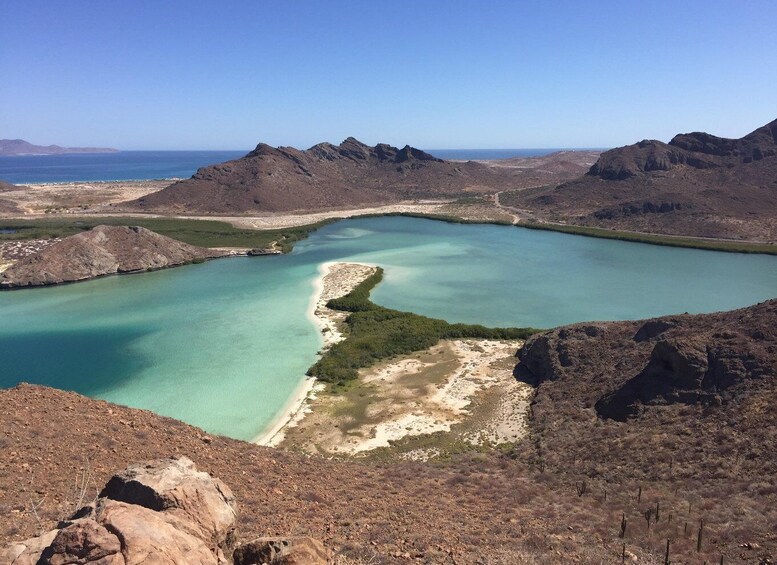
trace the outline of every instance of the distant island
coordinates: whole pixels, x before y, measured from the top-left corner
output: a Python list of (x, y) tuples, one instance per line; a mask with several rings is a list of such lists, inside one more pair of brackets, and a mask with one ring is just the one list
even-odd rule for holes
[(42, 155), (53, 155), (83, 153), (117, 153), (119, 150), (112, 148), (86, 147), (63, 147), (56, 145), (41, 146), (32, 144), (24, 140), (18, 139), (0, 139), (0, 156)]

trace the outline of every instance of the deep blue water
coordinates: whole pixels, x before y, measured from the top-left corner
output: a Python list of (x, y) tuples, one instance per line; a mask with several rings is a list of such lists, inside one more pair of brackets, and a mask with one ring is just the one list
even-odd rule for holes
[[(122, 151), (118, 153), (102, 154), (91, 154), (0, 156), (0, 179), (16, 184), (33, 183), (49, 183), (89, 181), (139, 180), (178, 178), (189, 178), (198, 168), (242, 157), (249, 151)], [(457, 160), (500, 159), (514, 157), (542, 156), (560, 149), (434, 149), (428, 151), (439, 158)]]
[(99, 154), (38, 155), (22, 156), (0, 156), (0, 179), (16, 184), (33, 183), (50, 183), (84, 181), (137, 180), (177, 178), (189, 178), (198, 168), (238, 158), (245, 155), (248, 151), (122, 151), (117, 153)]

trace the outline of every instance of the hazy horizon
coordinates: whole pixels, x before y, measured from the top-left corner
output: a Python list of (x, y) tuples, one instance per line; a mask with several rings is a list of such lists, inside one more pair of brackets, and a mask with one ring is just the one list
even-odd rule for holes
[(587, 147), (620, 147), (646, 138), (667, 141), (677, 133), (704, 131), (723, 137), (740, 137), (776, 118), (777, 78), (769, 71), (777, 53), (777, 38), (771, 28), (777, 17), (777, 4), (764, 0), (745, 3), (656, 1), (648, 9), (610, 0), (587, 6), (570, 0), (527, 5), (498, 0), (487, 4), (464, 1), (397, 2), (387, 11), (384, 6), (338, 0), (325, 3), (259, 3), (236, 0), (228, 6), (203, 1), (66, 3), (39, 1), (0, 3), (0, 30), (5, 48), (0, 51), (0, 137), (17, 138), (44, 145), (117, 147), (123, 150), (228, 150), (235, 147), (253, 148), (259, 140), (273, 146), (309, 147), (325, 139), (335, 143), (351, 135), (369, 144), (464, 149)]

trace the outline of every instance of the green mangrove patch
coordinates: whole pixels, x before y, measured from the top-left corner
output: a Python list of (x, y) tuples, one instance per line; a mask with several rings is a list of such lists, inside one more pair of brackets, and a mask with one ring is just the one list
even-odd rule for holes
[(516, 226), (530, 229), (552, 231), (576, 235), (664, 246), (737, 253), (749, 253), (777, 255), (777, 245), (766, 243), (755, 243), (695, 238), (691, 237), (651, 234), (613, 230), (601, 228), (560, 224), (524, 222), (519, 222)]
[(305, 239), (313, 231), (333, 221), (326, 220), (308, 225), (269, 230), (259, 230), (236, 227), (225, 221), (175, 218), (111, 217), (80, 217), (27, 219), (14, 219), (0, 220), (0, 229), (13, 230), (13, 233), (0, 233), (0, 242), (6, 240), (49, 239), (55, 237), (65, 237), (88, 230), (98, 225), (141, 226), (160, 234), (190, 244), (205, 247), (231, 247), (254, 248), (268, 247), (274, 243), (285, 253), (291, 251), (295, 242)]
[(383, 269), (378, 268), (376, 272), (361, 283), (348, 294), (340, 298), (329, 300), (327, 308), (351, 313), (346, 319), (347, 330), (346, 339), (332, 346), (306, 373), (336, 387), (344, 385), (358, 376), (358, 370), (372, 365), (380, 360), (427, 349), (435, 345), (442, 339), (470, 338), (491, 339), (524, 339), (541, 330), (530, 328), (490, 328), (480, 325), (452, 323), (412, 313), (390, 309), (374, 304), (370, 299), (371, 290), (383, 279)]

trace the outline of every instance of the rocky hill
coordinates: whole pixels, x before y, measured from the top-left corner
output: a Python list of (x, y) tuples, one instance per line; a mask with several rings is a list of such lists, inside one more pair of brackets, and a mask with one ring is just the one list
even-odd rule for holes
[(777, 119), (739, 139), (730, 139), (699, 132), (677, 135), (668, 144), (651, 139), (605, 152), (583, 177), (557, 186), (512, 193), (503, 197), (501, 202), (531, 211), (545, 219), (584, 225), (660, 233), (769, 241), (777, 240)]
[(85, 280), (106, 275), (154, 270), (222, 256), (223, 252), (197, 247), (160, 235), (141, 227), (108, 226), (102, 225), (85, 232), (68, 237), (17, 261), (0, 274), (0, 289), (6, 289), (50, 285)]
[(18, 139), (0, 139), (0, 156), (31, 155), (52, 155), (78, 153), (114, 153), (119, 151), (117, 149), (109, 148), (85, 147), (63, 147), (56, 145), (41, 146), (32, 144), (24, 140)]
[(773, 400), (777, 394), (777, 299), (746, 308), (717, 314), (671, 316), (644, 321), (576, 324), (531, 337), (519, 354), (518, 376), (539, 385), (532, 407), (532, 421), (539, 456), (546, 467), (600, 481), (599, 485), (631, 483), (634, 493), (650, 484), (652, 505), (659, 501), (666, 513), (677, 512), (678, 492), (694, 505), (707, 499), (706, 520), (713, 521), (728, 513), (714, 501), (750, 505), (753, 519), (739, 526), (750, 536), (777, 547), (774, 525), (777, 521), (777, 476), (767, 470), (777, 468), (777, 430), (773, 415)]
[(442, 160), (409, 145), (401, 149), (384, 144), (370, 147), (350, 137), (339, 145), (322, 143), (303, 151), (288, 147), (275, 148), (262, 144), (242, 158), (224, 163), (202, 168), (191, 178), (127, 204), (130, 209), (208, 214), (247, 213), (326, 209), (388, 203), (411, 199), (438, 198), (453, 198), (476, 194), (492, 193), (511, 186), (511, 180), (521, 172), (510, 168), (493, 168), (477, 162), (454, 162)]

